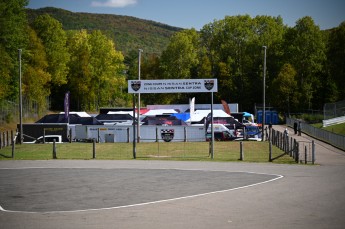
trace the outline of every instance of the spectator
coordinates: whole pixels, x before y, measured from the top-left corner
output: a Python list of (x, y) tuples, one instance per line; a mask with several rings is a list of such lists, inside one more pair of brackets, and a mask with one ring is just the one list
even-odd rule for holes
[(294, 122), (294, 132), (295, 136), (297, 133), (297, 129), (298, 125), (297, 122)]
[(284, 136), (287, 137), (288, 135), (288, 129), (286, 127), (284, 131)]
[(301, 136), (301, 121), (299, 121), (298, 126), (298, 136)]

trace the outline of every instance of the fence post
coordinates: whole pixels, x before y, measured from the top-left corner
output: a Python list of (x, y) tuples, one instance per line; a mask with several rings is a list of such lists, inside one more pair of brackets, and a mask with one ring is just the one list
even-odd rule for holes
[(288, 151), (288, 135), (285, 135), (284, 138), (284, 146), (285, 144), (284, 148), (284, 152), (287, 153)]
[(296, 142), (295, 157), (295, 162), (298, 163), (299, 163), (299, 144), (300, 143)]
[(131, 142), (130, 141), (130, 128), (127, 128), (127, 143)]
[(54, 138), (53, 143), (53, 159), (57, 159), (56, 152), (56, 141)]
[(307, 164), (307, 146), (305, 146), (305, 164)]
[(96, 139), (93, 139), (93, 157), (91, 158), (95, 159), (96, 157), (96, 149), (95, 144), (96, 146), (95, 142), (96, 144)]
[(315, 143), (313, 139), (312, 144), (312, 164), (316, 163), (315, 162)]
[(12, 145), (14, 141), (12, 140), (14, 140), (13, 131), (12, 129), (11, 132), (11, 139)]
[(291, 157), (293, 153), (292, 152), (294, 148), (293, 139), (291, 136), (290, 141), (290, 145), (289, 156)]
[(273, 141), (269, 140), (269, 162), (272, 162), (272, 142)]
[(187, 130), (185, 126), (184, 129), (184, 142), (187, 142)]
[(243, 147), (243, 143), (244, 142), (240, 141), (240, 160), (243, 161), (244, 159)]
[(281, 137), (281, 132), (278, 132), (278, 148), (281, 149), (282, 149), (282, 143), (281, 139), (282, 135)]
[(156, 127), (156, 142), (158, 142), (158, 127)]
[(6, 134), (7, 146), (11, 145), (10, 144), (9, 137), (9, 133), (7, 129)]
[(0, 149), (2, 149), (2, 135), (0, 131)]
[(6, 147), (6, 139), (5, 134), (7, 133), (3, 132), (3, 147)]
[(12, 140), (12, 158), (14, 158), (15, 152), (15, 143), (13, 138)]
[(276, 132), (274, 129), (272, 132), (272, 139), (273, 143), (272, 141), (273, 145), (277, 146), (276, 145)]

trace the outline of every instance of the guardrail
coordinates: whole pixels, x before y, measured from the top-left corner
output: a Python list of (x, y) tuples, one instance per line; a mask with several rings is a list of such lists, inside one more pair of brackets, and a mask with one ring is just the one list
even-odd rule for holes
[(323, 127), (325, 127), (337, 124), (344, 123), (345, 123), (345, 116), (341, 116), (341, 117), (334, 118), (326, 120), (323, 120)]
[[(345, 150), (345, 136), (337, 134), (314, 127), (306, 123), (302, 122), (301, 123), (301, 128), (302, 132), (307, 134), (315, 138), (328, 143), (334, 146), (343, 150)], [(299, 122), (299, 120), (294, 119), (290, 118), (286, 118), (286, 123), (288, 126), (293, 127), (294, 122)]]

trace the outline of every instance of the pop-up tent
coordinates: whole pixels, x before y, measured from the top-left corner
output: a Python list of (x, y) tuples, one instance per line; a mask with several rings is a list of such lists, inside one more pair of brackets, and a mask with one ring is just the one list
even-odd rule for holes
[(127, 113), (124, 113), (120, 114), (100, 114), (95, 117), (97, 120), (103, 123), (113, 123), (111, 124), (117, 123), (121, 123), (126, 122), (133, 121), (133, 117), (129, 114)]
[(67, 123), (72, 124), (91, 125), (103, 125), (103, 124), (93, 117), (80, 117), (79, 115), (75, 114), (69, 114), (69, 118), (68, 120), (66, 119), (64, 114), (49, 114), (40, 119), (41, 120), (36, 121), (36, 123)]

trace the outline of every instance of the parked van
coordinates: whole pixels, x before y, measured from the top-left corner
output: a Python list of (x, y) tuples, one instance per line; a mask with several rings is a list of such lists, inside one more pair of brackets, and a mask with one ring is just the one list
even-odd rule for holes
[(35, 143), (37, 144), (46, 142), (44, 143), (53, 143), (54, 139), (56, 143), (62, 143), (62, 136), (60, 135), (45, 135), (44, 137), (42, 136), (33, 141), (29, 142), (23, 142), (26, 143)]

